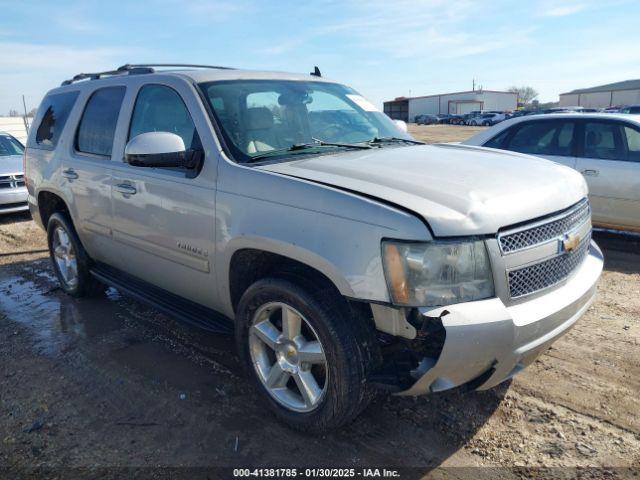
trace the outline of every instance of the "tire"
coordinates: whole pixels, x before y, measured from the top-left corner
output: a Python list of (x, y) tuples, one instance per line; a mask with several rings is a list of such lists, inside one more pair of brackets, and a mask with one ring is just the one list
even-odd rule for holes
[(81, 243), (71, 221), (67, 215), (58, 212), (51, 215), (47, 225), (47, 233), (48, 245), (53, 268), (62, 289), (68, 294), (75, 297), (93, 296), (104, 292), (105, 286), (96, 280), (90, 273), (91, 260)]
[[(374, 394), (365, 378), (375, 368), (378, 351), (374, 328), (352, 312), (344, 298), (329, 290), (323, 291), (295, 277), (273, 277), (260, 280), (251, 286), (241, 298), (237, 309), (236, 324), (237, 349), (260, 396), (277, 418), (294, 428), (303, 431), (321, 433), (337, 428), (350, 422), (368, 405)], [(315, 358), (315, 364), (305, 363), (305, 347), (294, 347), (295, 353), (283, 353), (283, 346), (291, 337), (282, 326), (282, 308), (288, 308), (287, 318), (301, 317), (301, 336), (311, 343), (314, 335), (321, 347), (314, 350), (323, 352)], [(318, 389), (305, 389), (316, 394), (303, 396), (301, 375), (313, 375)], [(268, 346), (261, 331), (271, 330), (267, 323), (276, 327), (276, 331), (269, 334), (271, 340), (278, 338), (275, 348)], [(297, 371), (288, 364), (289, 357), (299, 364)], [(279, 379), (269, 385), (269, 379)], [(314, 383), (306, 380), (302, 385)], [(321, 363), (322, 354), (325, 362)], [(284, 370), (284, 377), (279, 377)]]

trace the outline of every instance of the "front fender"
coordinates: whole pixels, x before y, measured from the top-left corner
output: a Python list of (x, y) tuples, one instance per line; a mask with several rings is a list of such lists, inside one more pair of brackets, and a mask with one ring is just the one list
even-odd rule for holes
[(234, 253), (241, 249), (250, 248), (274, 253), (300, 262), (319, 271), (329, 278), (343, 295), (364, 300), (388, 302), (389, 296), (383, 273), (380, 242), (384, 238), (397, 238), (409, 240), (427, 240), (431, 238), (426, 225), (414, 215), (377, 201), (331, 187), (292, 177), (235, 165), (226, 164), (221, 170), (220, 187), (216, 196), (216, 268), (220, 299), (227, 314), (233, 316), (233, 311), (229, 285), (229, 266)]

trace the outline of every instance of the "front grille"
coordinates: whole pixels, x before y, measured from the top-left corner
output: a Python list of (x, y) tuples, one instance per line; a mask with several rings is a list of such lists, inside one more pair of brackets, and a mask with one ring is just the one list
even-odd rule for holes
[(540, 244), (544, 243), (574, 230), (585, 222), (589, 220), (590, 216), (590, 209), (588, 201), (585, 199), (561, 213), (552, 217), (547, 221), (528, 228), (516, 231), (512, 233), (507, 232), (499, 236), (499, 241), (501, 249), (503, 253), (511, 253)]
[(24, 175), (20, 174), (14, 175), (4, 175), (0, 176), (0, 189), (7, 189), (23, 187), (25, 186)]
[(518, 298), (553, 286), (561, 282), (569, 276), (582, 262), (585, 258), (589, 250), (591, 236), (590, 232), (581, 242), (578, 247), (573, 251), (530, 266), (525, 267), (514, 270), (508, 272), (508, 279), (511, 298)]

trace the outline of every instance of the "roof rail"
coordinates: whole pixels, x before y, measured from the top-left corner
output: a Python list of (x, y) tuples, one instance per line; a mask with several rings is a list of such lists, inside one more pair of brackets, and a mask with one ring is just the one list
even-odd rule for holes
[(108, 76), (123, 75), (127, 74), (129, 75), (150, 73), (154, 73), (155, 71), (153, 67), (177, 67), (200, 68), (231, 70), (235, 69), (231, 67), (193, 64), (125, 64), (114, 70), (92, 73), (81, 73), (68, 80), (63, 81), (61, 86), (69, 85), (75, 82), (87, 79), (93, 80)]
[(165, 64), (161, 63), (156, 64), (126, 64), (119, 68), (142, 68), (165, 67), (178, 67), (197, 68), (214, 69), (231, 70), (235, 70), (235, 67), (217, 66), (211, 65), (193, 64), (167, 63)]
[(94, 80), (99, 79), (105, 76), (111, 76), (129, 74), (135, 74), (152, 73), (154, 72), (153, 68), (133, 66), (129, 65), (124, 65), (115, 70), (91, 73), (81, 73), (68, 80), (62, 82), (61, 86), (69, 85), (75, 82), (87, 79)]

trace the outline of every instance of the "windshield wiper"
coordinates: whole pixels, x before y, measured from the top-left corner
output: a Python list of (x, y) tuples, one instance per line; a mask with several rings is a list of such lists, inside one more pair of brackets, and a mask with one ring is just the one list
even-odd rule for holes
[(386, 143), (406, 143), (416, 145), (423, 145), (426, 143), (419, 141), (410, 139), (406, 139), (398, 137), (375, 137), (366, 143), (371, 144), (378, 145)]
[(297, 152), (301, 153), (305, 150), (321, 147), (334, 147), (360, 149), (368, 149), (373, 148), (369, 145), (363, 144), (337, 143), (327, 142), (313, 138), (314, 142), (312, 143), (304, 143), (294, 144), (287, 148), (277, 149), (266, 152), (256, 156), (251, 157), (246, 161), (249, 163), (280, 155), (287, 154), (291, 152)]

